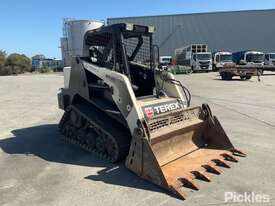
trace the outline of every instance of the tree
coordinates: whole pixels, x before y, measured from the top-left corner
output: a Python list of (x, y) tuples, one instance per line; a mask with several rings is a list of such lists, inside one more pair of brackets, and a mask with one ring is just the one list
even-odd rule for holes
[(5, 62), (6, 56), (6, 52), (2, 50), (0, 50), (0, 66), (3, 66)]
[(5, 65), (4, 65), (7, 75), (12, 74), (20, 74), (26, 72), (30, 72), (31, 70), (31, 61), (28, 57), (23, 54), (22, 55), (20, 54), (15, 53), (11, 54), (6, 58)]
[(0, 75), (3, 73), (5, 61), (6, 59), (6, 52), (2, 50), (0, 50)]

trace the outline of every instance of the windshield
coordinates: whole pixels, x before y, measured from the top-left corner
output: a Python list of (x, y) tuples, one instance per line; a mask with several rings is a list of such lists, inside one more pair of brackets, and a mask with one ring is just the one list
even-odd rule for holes
[(270, 54), (270, 59), (274, 59), (273, 60), (275, 59), (275, 54)]
[(171, 58), (163, 58), (162, 61), (165, 61), (170, 62), (171, 60)]
[(197, 53), (199, 54), (196, 54), (197, 59), (200, 60), (210, 60), (211, 59), (211, 55), (209, 54), (204, 54), (206, 53), (201, 54)]
[(228, 54), (226, 55), (221, 55), (220, 57), (220, 61), (223, 62), (232, 62), (232, 55)]
[(264, 61), (264, 54), (247, 54), (246, 58), (247, 62), (249, 62), (260, 63)]
[(171, 58), (163, 58), (161, 59), (163, 63), (164, 62), (170, 63), (171, 62)]

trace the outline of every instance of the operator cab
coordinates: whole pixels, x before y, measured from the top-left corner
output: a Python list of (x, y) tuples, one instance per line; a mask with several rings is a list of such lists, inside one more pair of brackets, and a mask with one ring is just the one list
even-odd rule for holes
[(153, 90), (155, 85), (154, 74), (154, 68), (152, 50), (152, 35), (155, 27), (135, 25), (133, 24), (119, 23), (121, 24), (115, 24), (108, 26), (104, 26), (98, 29), (87, 32), (85, 39), (85, 44), (89, 49), (89, 58), (84, 59), (94, 64), (124, 74), (129, 78), (136, 96), (138, 97), (142, 96), (153, 95)]

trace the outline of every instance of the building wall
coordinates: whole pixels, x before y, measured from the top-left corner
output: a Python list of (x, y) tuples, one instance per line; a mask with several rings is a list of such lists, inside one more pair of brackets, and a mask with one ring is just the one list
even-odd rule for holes
[(64, 64), (62, 60), (58, 59), (53, 59), (45, 58), (45, 56), (43, 55), (37, 55), (33, 57), (32, 58), (32, 67), (34, 70), (39, 69), (46, 67), (53, 70), (58, 70), (63, 68)]
[(106, 21), (110, 24), (125, 22), (156, 26), (156, 31), (154, 35), (154, 42), (160, 46), (160, 55), (174, 55), (174, 49), (194, 43), (207, 43), (211, 51), (225, 50), (235, 52), (233, 51), (249, 50), (251, 49), (266, 52), (275, 52), (275, 25), (274, 21), (275, 17), (275, 9), (273, 10), (243, 11), (231, 12), (202, 13), (196, 14), (169, 15), (161, 16), (130, 17), (122, 18), (111, 18)]

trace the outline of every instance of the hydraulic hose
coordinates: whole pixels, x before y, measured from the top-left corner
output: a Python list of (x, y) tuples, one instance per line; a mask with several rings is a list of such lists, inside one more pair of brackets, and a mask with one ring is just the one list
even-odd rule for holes
[(167, 81), (170, 82), (170, 83), (181, 87), (185, 96), (186, 102), (187, 102), (187, 106), (189, 107), (191, 103), (191, 99), (192, 99), (190, 91), (183, 85), (182, 84), (181, 82), (175, 79), (173, 79), (167, 78), (167, 75), (166, 78), (163, 78), (163, 77), (161, 74), (160, 76), (163, 81)]

